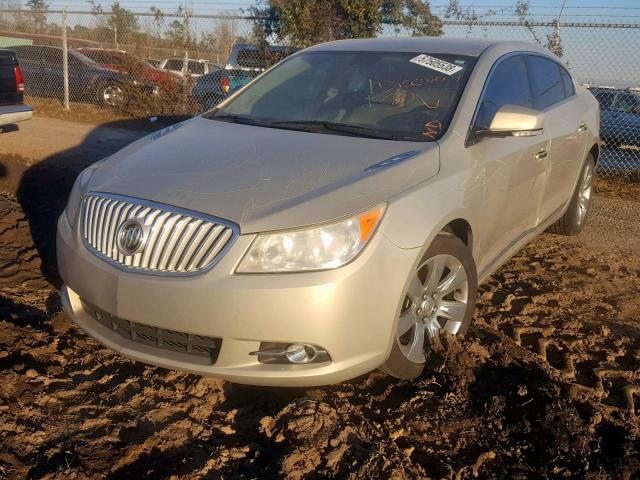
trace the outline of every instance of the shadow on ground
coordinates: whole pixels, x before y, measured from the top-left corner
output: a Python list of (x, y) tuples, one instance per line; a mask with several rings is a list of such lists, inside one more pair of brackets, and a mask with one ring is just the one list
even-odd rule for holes
[[(59, 286), (60, 282), (57, 272), (55, 260), (55, 234), (57, 221), (65, 207), (69, 193), (77, 175), (85, 168), (94, 163), (119, 150), (127, 144), (122, 141), (104, 141), (106, 131), (114, 129), (128, 129), (133, 127), (141, 129), (141, 119), (133, 119), (113, 122), (98, 126), (84, 139), (83, 143), (75, 147), (55, 154), (22, 171), (16, 191), (17, 198), (29, 223), (32, 237), (42, 263), (42, 274), (52, 285)], [(185, 119), (187, 117), (167, 117), (149, 125), (148, 134), (152, 131)], [(6, 173), (6, 167), (0, 167), (0, 174), (3, 168)], [(141, 130), (141, 137), (147, 132)]]

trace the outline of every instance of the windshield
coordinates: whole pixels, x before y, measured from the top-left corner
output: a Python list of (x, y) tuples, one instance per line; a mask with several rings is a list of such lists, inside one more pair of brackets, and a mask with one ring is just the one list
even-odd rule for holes
[(474, 57), (451, 55), (393, 52), (321, 51), (301, 53), (291, 57), (266, 73), (226, 105), (206, 114), (205, 118), (271, 127), (399, 140), (432, 141), (440, 138), (447, 128), (475, 61)]

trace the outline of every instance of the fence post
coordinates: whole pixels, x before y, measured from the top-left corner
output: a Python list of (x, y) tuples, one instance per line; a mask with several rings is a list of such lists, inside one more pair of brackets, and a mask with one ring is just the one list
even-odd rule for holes
[(62, 28), (63, 56), (63, 74), (64, 96), (64, 104), (63, 106), (64, 110), (70, 110), (69, 99), (69, 75), (68, 54), (67, 31), (67, 10), (63, 9)]

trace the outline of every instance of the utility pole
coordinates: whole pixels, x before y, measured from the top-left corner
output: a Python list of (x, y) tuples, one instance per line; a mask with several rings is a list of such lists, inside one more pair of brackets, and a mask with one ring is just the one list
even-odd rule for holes
[(69, 97), (69, 68), (68, 59), (69, 51), (68, 53), (67, 30), (67, 12), (66, 7), (63, 11), (62, 26), (63, 59), (63, 78), (64, 100), (63, 106), (64, 110), (70, 110)]

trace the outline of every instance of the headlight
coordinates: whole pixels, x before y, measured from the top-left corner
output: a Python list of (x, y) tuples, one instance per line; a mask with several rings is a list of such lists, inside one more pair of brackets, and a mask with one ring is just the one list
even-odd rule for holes
[(309, 228), (260, 234), (256, 238), (244, 256), (236, 271), (242, 273), (298, 272), (338, 268), (353, 260), (364, 248), (374, 233), (384, 213), (384, 206), (379, 206), (364, 213), (332, 223)]
[(96, 163), (81, 172), (76, 179), (71, 190), (65, 211), (67, 219), (72, 227), (75, 227), (78, 210), (83, 198), (87, 191), (88, 185), (97, 165)]

